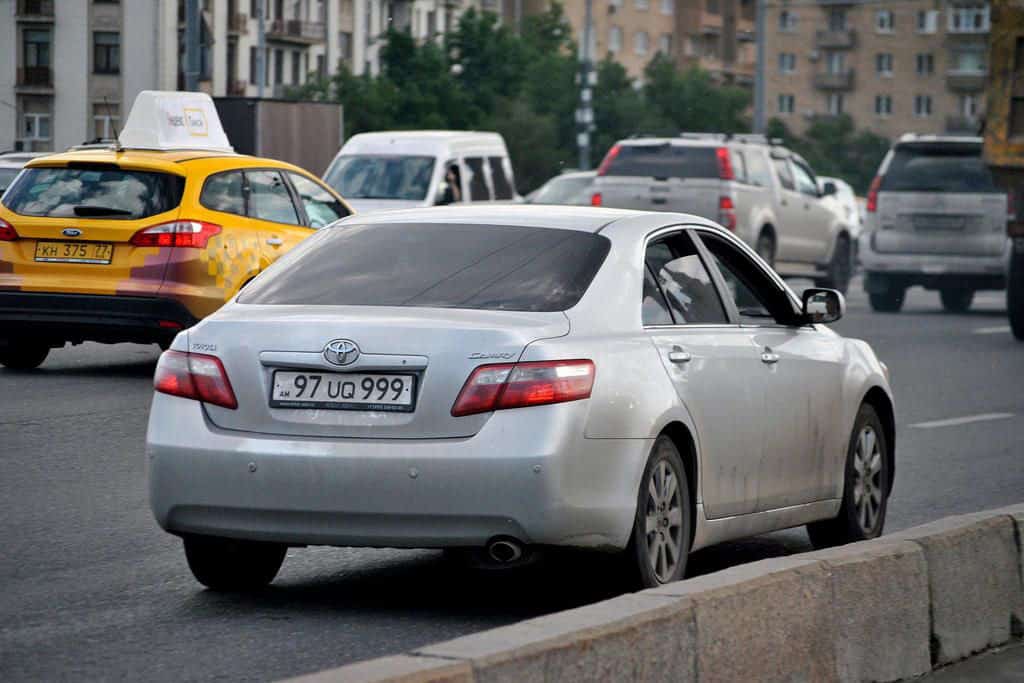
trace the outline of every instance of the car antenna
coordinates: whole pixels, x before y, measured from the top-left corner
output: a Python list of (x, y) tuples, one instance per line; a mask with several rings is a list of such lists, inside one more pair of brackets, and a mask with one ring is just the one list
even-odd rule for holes
[(119, 138), (119, 132), (116, 123), (114, 123), (115, 119), (112, 114), (112, 109), (108, 97), (104, 95), (103, 100), (107, 110), (108, 118), (114, 134), (114, 148), (116, 152), (122, 152), (125, 150), (121, 145)]

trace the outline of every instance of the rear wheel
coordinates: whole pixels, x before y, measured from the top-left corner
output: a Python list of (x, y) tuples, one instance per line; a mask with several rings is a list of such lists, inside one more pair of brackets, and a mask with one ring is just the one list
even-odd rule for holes
[(892, 313), (900, 311), (904, 303), (906, 288), (886, 277), (875, 274), (867, 274), (865, 281), (865, 287), (868, 291), (870, 305), (874, 311)]
[(835, 247), (832, 258), (827, 268), (826, 276), (816, 280), (816, 286), (834, 289), (844, 294), (847, 292), (852, 274), (852, 254), (849, 240), (845, 235), (838, 238)]
[(768, 230), (763, 230), (758, 237), (755, 247), (757, 254), (770, 266), (774, 269), (776, 246), (774, 235)]
[(34, 369), (41, 365), (48, 356), (50, 349), (47, 345), (18, 343), (0, 349), (0, 365), (15, 370), (27, 370)]
[(662, 435), (655, 442), (641, 481), (633, 534), (626, 554), (634, 569), (634, 575), (643, 587), (653, 587), (683, 579), (689, 552), (692, 523), (690, 493), (686, 472), (677, 448), (669, 437)]
[(250, 591), (266, 586), (274, 579), (282, 565), (288, 546), (273, 543), (246, 541), (207, 536), (186, 536), (183, 542), (188, 565), (194, 576), (201, 583), (214, 591)]
[(970, 307), (974, 297), (975, 291), (968, 289), (942, 289), (940, 292), (940, 297), (943, 307), (947, 312), (958, 313), (966, 312)]
[(850, 441), (844, 476), (844, 486), (842, 503), (838, 514), (835, 518), (811, 523), (807, 525), (808, 534), (813, 545), (818, 548), (830, 547), (879, 537), (884, 527), (891, 477), (890, 465), (891, 460), (883, 426), (880, 419), (872, 406), (865, 404), (860, 407)]

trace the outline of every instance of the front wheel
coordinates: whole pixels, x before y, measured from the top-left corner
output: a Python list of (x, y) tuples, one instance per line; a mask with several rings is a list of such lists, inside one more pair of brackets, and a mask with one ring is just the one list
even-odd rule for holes
[(13, 370), (28, 370), (35, 369), (44, 362), (48, 355), (50, 350), (49, 346), (34, 344), (23, 344), (19, 343), (3, 348), (0, 352), (0, 364)]
[(272, 543), (238, 540), (207, 536), (188, 536), (183, 539), (187, 562), (195, 578), (202, 584), (215, 591), (251, 591), (266, 586), (275, 578), (283, 562), (288, 546)]
[(839, 513), (835, 518), (807, 524), (808, 536), (817, 549), (877, 538), (883, 531), (892, 474), (890, 470), (891, 460), (883, 426), (880, 419), (872, 406), (865, 404), (860, 408), (851, 437), (845, 466), (843, 496)]
[(975, 294), (973, 290), (965, 289), (944, 289), (940, 291), (940, 297), (943, 307), (947, 312), (958, 313), (966, 312), (970, 307)]
[(662, 435), (655, 442), (641, 481), (633, 532), (627, 554), (641, 586), (648, 588), (679, 580), (684, 576), (689, 552), (692, 524), (690, 493), (686, 473), (678, 449), (669, 437)]

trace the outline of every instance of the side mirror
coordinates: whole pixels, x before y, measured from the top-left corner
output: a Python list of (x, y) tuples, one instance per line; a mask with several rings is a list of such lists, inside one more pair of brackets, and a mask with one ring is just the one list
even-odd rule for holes
[(834, 182), (830, 181), (826, 181), (823, 185), (822, 196), (826, 196), (833, 195), (837, 194), (838, 189)]
[(845, 314), (846, 305), (844, 296), (838, 291), (832, 289), (810, 288), (803, 292), (802, 299), (802, 311), (805, 322), (813, 324), (825, 324), (837, 321)]

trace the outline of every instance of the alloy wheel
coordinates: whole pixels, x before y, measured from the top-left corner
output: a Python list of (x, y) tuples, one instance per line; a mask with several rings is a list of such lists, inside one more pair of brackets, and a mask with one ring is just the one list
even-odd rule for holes
[(856, 510), (857, 520), (862, 530), (868, 537), (872, 536), (876, 527), (883, 502), (882, 479), (882, 455), (876, 435), (872, 425), (865, 425), (859, 434), (853, 461), (854, 477), (853, 500)]
[(672, 581), (684, 550), (682, 497), (679, 484), (679, 480), (668, 461), (662, 460), (655, 467), (649, 480), (646, 503), (645, 534), (648, 559), (653, 573), (659, 582), (664, 583)]

